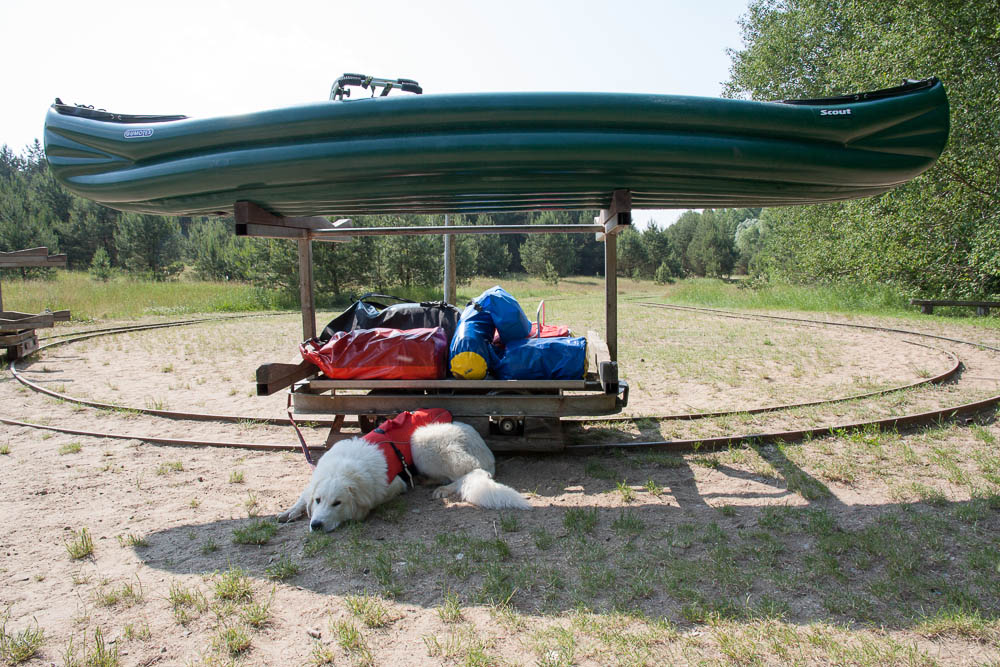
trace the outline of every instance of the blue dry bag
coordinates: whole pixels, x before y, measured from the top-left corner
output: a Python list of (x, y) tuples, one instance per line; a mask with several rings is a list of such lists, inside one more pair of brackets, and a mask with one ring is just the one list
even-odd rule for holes
[(479, 304), (483, 310), (489, 314), (504, 344), (528, 337), (531, 330), (531, 323), (515, 298), (498, 285), (483, 292), (474, 302)]
[(497, 360), (492, 345), (495, 329), (492, 319), (488, 313), (481, 309), (477, 303), (473, 302), (468, 305), (462, 313), (449, 347), (450, 372), (458, 379), (480, 380), (485, 378), (487, 371)]
[(499, 379), (532, 380), (569, 380), (582, 379), (586, 373), (587, 361), (585, 336), (571, 338), (529, 338), (508, 342), (505, 354), (495, 365), (494, 373)]

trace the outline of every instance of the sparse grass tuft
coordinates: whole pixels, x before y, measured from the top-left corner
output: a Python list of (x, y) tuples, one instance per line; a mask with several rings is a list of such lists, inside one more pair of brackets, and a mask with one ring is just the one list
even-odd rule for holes
[(598, 479), (611, 480), (616, 477), (616, 472), (598, 461), (588, 461), (585, 465), (584, 471), (587, 476)]
[(215, 597), (220, 600), (238, 602), (248, 602), (253, 600), (253, 591), (249, 574), (237, 565), (219, 575), (215, 582)]
[(209, 604), (203, 592), (197, 589), (188, 589), (176, 581), (171, 583), (169, 590), (168, 597), (175, 619), (180, 625), (186, 625), (196, 616), (208, 609)]
[(122, 637), (127, 641), (138, 640), (145, 641), (151, 639), (151, 631), (147, 622), (137, 627), (133, 624), (129, 623), (124, 625), (122, 632)]
[(244, 606), (240, 614), (241, 618), (246, 625), (255, 629), (259, 629), (267, 626), (270, 622), (270, 612), (273, 599), (273, 591), (272, 598), (265, 602), (252, 602)]
[(961, 608), (945, 608), (940, 610), (934, 615), (926, 618), (916, 625), (915, 629), (920, 634), (933, 639), (944, 637), (966, 639), (985, 644), (995, 644), (1000, 638), (1000, 624), (995, 620), (988, 620), (981, 615), (978, 610), (969, 610)]
[(531, 533), (535, 546), (540, 550), (549, 550), (555, 543), (556, 539), (554, 535), (541, 527), (532, 529)]
[(134, 583), (123, 583), (120, 587), (116, 588), (106, 589), (102, 586), (96, 593), (96, 601), (98, 605), (106, 607), (131, 607), (141, 603), (144, 598), (142, 587), (137, 578)]
[(171, 462), (164, 462), (159, 465), (156, 471), (156, 475), (165, 475), (174, 472), (182, 472), (184, 469), (182, 461), (173, 461)]
[(117, 667), (120, 663), (118, 644), (114, 643), (110, 646), (105, 642), (102, 629), (99, 627), (94, 629), (93, 638), (93, 644), (88, 642), (87, 632), (84, 632), (82, 646), (75, 646), (71, 637), (63, 656), (64, 665), (68, 667)]
[(94, 551), (94, 546), (92, 538), (87, 528), (83, 527), (79, 533), (74, 533), (73, 538), (70, 542), (66, 543), (66, 547), (71, 559), (78, 560), (92, 555)]
[(233, 658), (237, 658), (250, 649), (252, 641), (251, 633), (247, 627), (242, 625), (230, 625), (221, 627), (213, 640), (213, 644), (217, 651), (228, 655)]
[(530, 643), (538, 658), (537, 663), (540, 667), (567, 667), (576, 664), (575, 654), (576, 650), (576, 639), (572, 629), (557, 626), (538, 630), (532, 633)]
[(446, 590), (443, 595), (442, 604), (437, 610), (440, 618), (444, 623), (456, 623), (462, 620), (462, 612), (460, 600), (457, 594), (451, 590)]
[(521, 528), (519, 516), (512, 514), (506, 514), (500, 516), (500, 528), (502, 532), (509, 533), (518, 532)]
[(148, 547), (149, 543), (146, 537), (131, 533), (124, 535), (119, 535), (117, 538), (121, 547), (132, 547), (136, 548), (143, 547)]
[(266, 568), (265, 571), (268, 577), (273, 580), (280, 581), (296, 576), (300, 570), (299, 566), (286, 555), (282, 555), (276, 562)]
[(613, 521), (611, 526), (614, 531), (620, 534), (629, 535), (637, 535), (641, 533), (645, 530), (645, 524), (634, 512), (627, 510), (622, 510), (618, 518)]
[(598, 522), (598, 512), (597, 508), (586, 509), (582, 508), (568, 508), (565, 513), (563, 523), (565, 528), (571, 532), (580, 535), (594, 532)]
[(630, 503), (634, 501), (636, 497), (634, 489), (627, 483), (627, 480), (623, 480), (617, 484), (617, 490), (621, 496), (623, 502)]
[(233, 530), (233, 542), (237, 544), (260, 545), (266, 544), (277, 532), (277, 525), (271, 521), (264, 519), (256, 519), (249, 524)]
[(336, 662), (336, 656), (333, 650), (319, 641), (313, 641), (310, 654), (310, 658), (307, 664), (311, 667), (319, 667), (323, 665), (334, 665)]
[(256, 494), (251, 491), (248, 491), (248, 497), (243, 506), (246, 508), (248, 515), (251, 518), (258, 516), (260, 507)]
[(348, 621), (334, 621), (331, 625), (331, 629), (339, 645), (350, 654), (357, 664), (366, 666), (374, 664), (372, 653), (362, 632), (352, 623)]
[(373, 628), (383, 627), (392, 621), (385, 601), (366, 592), (361, 595), (348, 595), (345, 599), (345, 604), (354, 616), (362, 622), (366, 627)]
[(72, 442), (63, 445), (58, 448), (58, 454), (61, 455), (75, 454), (80, 452), (82, 449), (82, 445), (78, 442)]
[(36, 655), (44, 641), (44, 633), (35, 620), (34, 627), (28, 627), (18, 632), (8, 632), (7, 627), (11, 611), (7, 608), (0, 616), (0, 658), (5, 664), (14, 665), (27, 661)]
[(240, 484), (244, 483), (245, 479), (245, 475), (244, 471), (240, 470), (235, 470), (231, 472), (229, 479), (229, 483), (236, 484)]
[(453, 629), (443, 641), (432, 635), (425, 635), (423, 639), (428, 656), (438, 658), (445, 664), (458, 664), (468, 667), (483, 667), (494, 665), (503, 664), (494, 657), (488, 654), (487, 650), (490, 646), (489, 641), (483, 637), (468, 625), (462, 625)]

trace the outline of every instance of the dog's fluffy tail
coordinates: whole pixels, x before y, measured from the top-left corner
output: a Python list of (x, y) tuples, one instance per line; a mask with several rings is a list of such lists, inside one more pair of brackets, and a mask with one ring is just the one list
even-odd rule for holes
[(530, 505), (526, 499), (514, 489), (495, 481), (487, 470), (476, 469), (454, 481), (451, 485), (462, 500), (487, 509), (530, 509)]

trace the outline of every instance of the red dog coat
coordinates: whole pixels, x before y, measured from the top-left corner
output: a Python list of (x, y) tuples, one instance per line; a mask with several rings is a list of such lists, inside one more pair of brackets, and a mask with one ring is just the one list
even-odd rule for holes
[(388, 464), (388, 482), (391, 483), (397, 476), (404, 475), (404, 481), (413, 486), (410, 470), (413, 466), (413, 460), (410, 441), (415, 428), (434, 423), (451, 423), (452, 415), (444, 409), (428, 409), (411, 412), (402, 412), (392, 419), (384, 422), (362, 438), (379, 447)]

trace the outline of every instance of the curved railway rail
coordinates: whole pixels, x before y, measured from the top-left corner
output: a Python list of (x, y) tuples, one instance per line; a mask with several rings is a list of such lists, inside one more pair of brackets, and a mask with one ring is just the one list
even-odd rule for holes
[[(837, 432), (849, 432), (867, 429), (903, 429), (938, 423), (944, 420), (969, 419), (1000, 404), (999, 394), (979, 401), (918, 413), (880, 419), (824, 425), (807, 429), (752, 433), (742, 433), (694, 439), (618, 442), (568, 445), (564, 451), (583, 453), (612, 448), (625, 449), (712, 449), (752, 443), (790, 442)], [(944, 383), (957, 377), (962, 367), (959, 357), (950, 351), (925, 343), (902, 341), (944, 353), (949, 358), (951, 367), (937, 375), (911, 383), (871, 392), (829, 399), (738, 410), (658, 415), (642, 415), (565, 419), (565, 423), (585, 424), (597, 422), (651, 420), (659, 421), (704, 419), (739, 414), (758, 414), (872, 398), (922, 386)], [(889, 327), (730, 311), (719, 309), (629, 300), (642, 307), (671, 309), (736, 319), (780, 321), (803, 326), (830, 326), (892, 333), (970, 346), (999, 353), (1000, 348), (960, 339)], [(47, 389), (25, 377), (14, 361), (10, 365), (11, 374), (22, 384), (36, 392), (63, 401), (98, 409), (118, 410), (175, 420), (207, 421), (236, 423), (250, 421), (260, 424), (292, 425), (288, 418), (266, 418), (134, 408), (82, 399)], [(0, 423), (73, 435), (102, 438), (138, 440), (156, 444), (188, 446), (212, 446), (271, 451), (290, 451), (300, 449), (296, 441), (288, 444), (230, 441), (208, 441), (82, 430), (24, 422), (0, 415)], [(275, 314), (254, 314), (181, 320), (161, 323), (97, 329), (46, 337), (46, 341), (59, 340), (42, 345), (38, 351), (102, 336), (190, 325), (223, 320), (270, 316)], [(316, 426), (329, 426), (335, 423), (331, 420), (310, 420)], [(323, 447), (309, 446), (321, 452)]]

